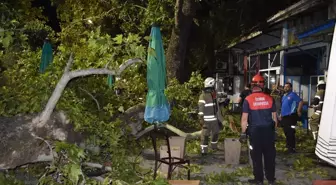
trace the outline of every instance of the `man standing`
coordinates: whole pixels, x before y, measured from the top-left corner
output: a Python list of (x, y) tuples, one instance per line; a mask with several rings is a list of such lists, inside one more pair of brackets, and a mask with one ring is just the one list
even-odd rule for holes
[(309, 126), (315, 140), (317, 139), (318, 129), (320, 122), (321, 115), (322, 111), (324, 98), (326, 85), (324, 81), (322, 80), (318, 82), (317, 87), (317, 91), (315, 96), (311, 104), (315, 108), (315, 112), (314, 113), (311, 117), (309, 121)]
[(201, 95), (200, 95), (198, 103), (199, 109), (199, 114), (198, 112), (200, 122), (202, 127), (201, 140), (201, 153), (202, 155), (206, 155), (208, 151), (209, 136), (211, 135), (211, 145), (212, 149), (217, 149), (218, 138), (219, 130), (219, 124), (221, 124), (218, 119), (217, 114), (216, 94), (215, 87), (215, 79), (211, 77), (208, 77), (204, 82), (204, 88)]
[(297, 124), (299, 117), (301, 117), (302, 111), (303, 102), (301, 98), (294, 92), (292, 90), (292, 84), (288, 82), (287, 82), (284, 87), (285, 94), (284, 94), (282, 98), (280, 122), (281, 126), (283, 127), (286, 138), (286, 146), (288, 150), (288, 153), (295, 153), (295, 147), (296, 143), (295, 134), (295, 128)]
[(238, 100), (239, 105), (242, 107), (243, 105), (243, 103), (246, 97), (251, 94), (251, 86), (252, 85), (248, 84), (244, 87), (246, 88), (240, 93)]
[(275, 156), (276, 152), (275, 147), (275, 128), (277, 124), (277, 120), (275, 103), (272, 97), (268, 95), (263, 92), (264, 84), (264, 78), (258, 74), (252, 78), (252, 95), (247, 96), (243, 104), (243, 112), (241, 121), (242, 133), (240, 139), (241, 142), (244, 142), (247, 138), (246, 130), (247, 128), (247, 124), (248, 122), (248, 133), (250, 144), (250, 151), (253, 164), (253, 169), (254, 179), (249, 180), (250, 183), (255, 184), (263, 184), (264, 175), (262, 157), (264, 157), (265, 169), (265, 175), (270, 185), (274, 184), (275, 180)]

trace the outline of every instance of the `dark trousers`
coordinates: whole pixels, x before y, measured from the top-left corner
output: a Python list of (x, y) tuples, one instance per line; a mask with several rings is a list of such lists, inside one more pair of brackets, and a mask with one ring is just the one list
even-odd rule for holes
[(264, 178), (263, 167), (262, 157), (264, 157), (265, 173), (266, 179), (269, 181), (273, 182), (275, 179), (275, 158), (276, 154), (275, 143), (275, 132), (274, 127), (261, 127), (257, 128), (251, 128), (249, 133), (250, 145), (250, 150), (251, 156), (253, 163), (253, 173), (256, 181), (263, 181)]
[(291, 115), (282, 117), (281, 123), (281, 127), (283, 127), (284, 133), (286, 137), (286, 147), (289, 149), (287, 150), (291, 150), (295, 149), (296, 145), (296, 140), (295, 136), (296, 130), (295, 132), (295, 127), (297, 124), (298, 116), (295, 114)]

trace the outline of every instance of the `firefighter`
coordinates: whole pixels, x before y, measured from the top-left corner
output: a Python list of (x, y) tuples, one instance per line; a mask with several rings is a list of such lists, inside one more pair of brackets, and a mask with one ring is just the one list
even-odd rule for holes
[(206, 155), (208, 151), (209, 136), (211, 135), (211, 148), (213, 149), (217, 149), (218, 138), (219, 130), (219, 123), (222, 123), (218, 121), (217, 110), (216, 98), (215, 85), (215, 79), (211, 77), (209, 77), (205, 79), (204, 84), (204, 88), (199, 98), (198, 104), (199, 108), (199, 114), (198, 112), (200, 122), (202, 127), (201, 140), (201, 153), (202, 155)]
[[(249, 137), (250, 145), (249, 145), (251, 157), (252, 158), (254, 179), (250, 179), (248, 183), (255, 184), (263, 184), (264, 176), (262, 157), (264, 157), (265, 173), (266, 178), (270, 184), (274, 184), (275, 180), (275, 156), (276, 152), (275, 147), (275, 128), (277, 124), (277, 119), (275, 103), (272, 97), (267, 94), (263, 93), (264, 83), (264, 78), (258, 74), (253, 77), (251, 85), (252, 87), (252, 94), (247, 96), (243, 104), (243, 113), (241, 121), (242, 133), (240, 137), (240, 142), (245, 142), (247, 138), (247, 134)], [(248, 132), (247, 129), (247, 122), (248, 124)]]
[(317, 138), (318, 130), (320, 122), (321, 115), (323, 106), (324, 97), (325, 93), (326, 83), (322, 80), (318, 82), (316, 95), (315, 96), (311, 104), (315, 109), (315, 111), (313, 115), (311, 117), (309, 121), (309, 128), (311, 131), (315, 141)]

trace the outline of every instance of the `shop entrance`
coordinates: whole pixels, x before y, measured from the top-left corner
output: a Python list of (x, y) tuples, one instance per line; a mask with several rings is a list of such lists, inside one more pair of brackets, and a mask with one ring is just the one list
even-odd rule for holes
[(293, 91), (299, 94), (303, 101), (310, 104), (311, 101), (316, 92), (316, 86), (318, 81), (324, 76), (323, 72), (325, 67), (326, 55), (326, 47), (319, 47), (311, 49), (301, 50), (297, 52), (287, 52), (285, 59), (285, 82), (290, 82), (293, 86)]

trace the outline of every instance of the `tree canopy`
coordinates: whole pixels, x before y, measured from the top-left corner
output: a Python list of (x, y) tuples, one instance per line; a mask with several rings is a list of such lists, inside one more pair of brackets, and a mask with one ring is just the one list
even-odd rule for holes
[[(237, 37), (247, 33), (263, 23), (267, 17), (294, 2), (293, 1), (241, 0), (217, 0), (213, 1), (203, 0), (100, 0), (96, 1), (78, 0), (52, 0), (48, 1), (38, 0), (5, 0), (0, 3), (0, 59), (1, 63), (0, 114), (3, 118), (24, 114), (34, 114), (42, 111), (59, 80), (62, 76), (69, 57), (73, 54), (73, 69), (101, 68), (116, 69), (123, 62), (131, 58), (139, 58), (145, 61), (149, 36), (150, 26), (155, 23), (161, 26), (168, 63), (173, 64), (179, 59), (179, 64), (167, 69), (170, 74), (170, 82), (166, 92), (170, 101), (175, 102), (170, 123), (183, 129), (196, 129), (199, 125), (190, 115), (197, 104), (197, 97), (202, 85), (202, 75), (206, 71), (211, 72), (212, 68), (205, 68), (214, 64), (214, 50), (224, 47)], [(84, 167), (80, 166), (83, 162), (92, 160), (102, 163), (112, 164), (112, 168), (104, 183), (108, 184), (109, 179), (119, 182), (126, 182), (130, 184), (137, 182), (151, 182), (148, 176), (139, 175), (136, 161), (129, 162), (129, 154), (138, 152), (134, 138), (130, 137), (129, 128), (124, 126), (121, 116), (127, 109), (144, 102), (147, 90), (146, 79), (146, 63), (141, 63), (129, 68), (115, 81), (112, 88), (107, 85), (107, 75), (96, 75), (77, 78), (70, 81), (57, 104), (56, 111), (64, 111), (77, 131), (87, 134), (87, 142), (103, 149), (99, 155), (65, 142), (55, 142), (55, 152), (63, 154), (58, 157), (60, 162), (51, 164), (46, 171), (38, 172), (41, 184), (75, 184), (86, 181), (95, 185), (95, 181), (83, 176)], [(42, 52), (41, 49), (47, 36), (53, 47), (53, 62), (48, 67), (45, 73), (39, 73), (39, 65)], [(55, 179), (55, 174), (61, 176)]]

